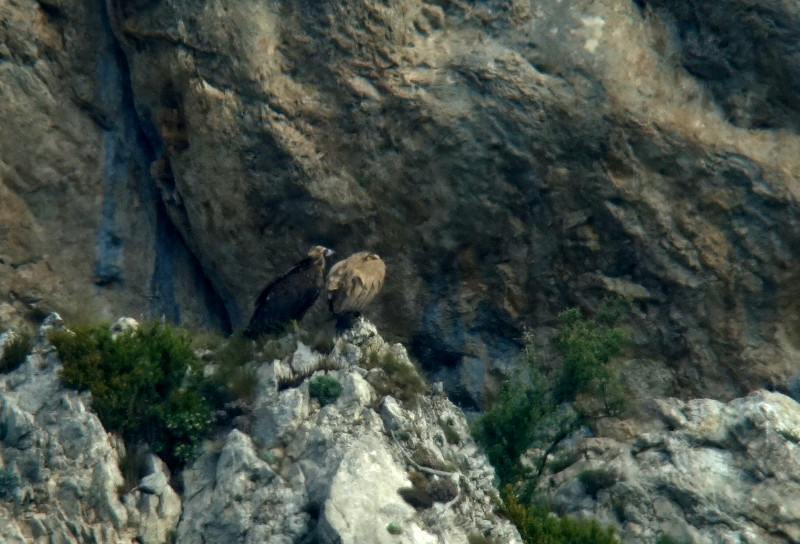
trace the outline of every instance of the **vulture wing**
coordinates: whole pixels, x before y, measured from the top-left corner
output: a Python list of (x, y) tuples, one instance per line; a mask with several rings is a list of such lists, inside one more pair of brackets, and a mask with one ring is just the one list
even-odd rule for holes
[(373, 300), (382, 287), (385, 275), (385, 265), (382, 260), (375, 255), (361, 252), (354, 255), (336, 264), (331, 270), (328, 276), (327, 287), (330, 307), (333, 313), (338, 314), (345, 312), (360, 312)]
[(273, 280), (261, 293), (256, 301), (254, 314), (245, 332), (250, 337), (256, 336), (280, 324), (301, 319), (317, 298), (321, 289), (321, 271), (316, 268), (312, 259), (308, 258), (303, 260), (287, 272)]

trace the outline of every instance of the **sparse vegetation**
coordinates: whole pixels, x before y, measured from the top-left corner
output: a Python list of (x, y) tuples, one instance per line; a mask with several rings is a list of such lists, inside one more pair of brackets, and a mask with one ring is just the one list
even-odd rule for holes
[(20, 366), (25, 360), (32, 347), (31, 335), (25, 331), (13, 333), (11, 340), (4, 346), (0, 363), (0, 372), (9, 372)]
[[(580, 542), (585, 543), (617, 543), (610, 529), (602, 529), (598, 524), (551, 516), (548, 506), (534, 502), (536, 485), (546, 466), (546, 461), (561, 441), (593, 417), (619, 414), (623, 407), (623, 396), (616, 377), (608, 365), (609, 360), (621, 350), (626, 341), (626, 334), (614, 324), (620, 312), (621, 305), (605, 301), (594, 319), (585, 319), (577, 308), (559, 315), (560, 326), (553, 343), (562, 356), (561, 366), (549, 376), (542, 371), (532, 340), (526, 335), (522, 361), (514, 378), (506, 383), (494, 405), (473, 423), (472, 430), (477, 441), (483, 445), (504, 489), (502, 510), (517, 527), (527, 544)], [(589, 494), (593, 495), (616, 482), (609, 471), (587, 471), (581, 479)], [(538, 452), (532, 463), (523, 463), (521, 459), (533, 449)], [(554, 468), (572, 464), (572, 459), (564, 458), (552, 462)]]
[(403, 533), (402, 527), (399, 523), (393, 522), (389, 524), (388, 524), (386, 528), (387, 532), (394, 535), (399, 535)]
[(276, 360), (281, 360), (289, 356), (297, 349), (298, 337), (294, 329), (287, 327), (278, 333), (264, 334), (257, 339), (256, 353), (259, 360), (269, 361)]
[(194, 457), (196, 444), (212, 430), (212, 407), (200, 392), (206, 389), (200, 362), (193, 351), (185, 334), (155, 322), (124, 333), (113, 339), (107, 327), (76, 327), (74, 331), (58, 331), (52, 334), (50, 340), (57, 349), (63, 362), (61, 378), (65, 385), (92, 392), (92, 406), (107, 430), (120, 433), (129, 445), (146, 443), (172, 467), (179, 466)]
[(595, 319), (584, 319), (579, 309), (568, 310), (559, 316), (560, 327), (554, 343), (563, 356), (563, 361), (555, 381), (554, 394), (556, 402), (573, 402), (580, 393), (588, 393), (590, 397), (602, 401), (602, 406), (599, 411), (591, 407), (591, 403), (578, 403), (579, 410), (593, 414), (615, 415), (620, 413), (624, 407), (624, 397), (618, 381), (607, 365), (610, 358), (618, 354), (627, 341), (625, 331), (612, 325), (617, 316), (612, 303), (605, 301)]
[(138, 486), (140, 480), (144, 475), (147, 459), (147, 447), (136, 447), (134, 448), (127, 448), (124, 454), (119, 461), (119, 468), (124, 480), (123, 487), (119, 490), (121, 494), (126, 493)]
[(339, 381), (332, 376), (328, 375), (313, 377), (309, 382), (309, 393), (310, 397), (318, 400), (322, 406), (333, 403), (337, 400), (341, 393), (342, 387)]
[(666, 534), (662, 534), (662, 535), (658, 537), (655, 544), (687, 544), (687, 541), (680, 540)]
[(369, 369), (379, 368), (384, 372), (377, 378), (371, 379), (370, 382), (380, 396), (390, 395), (404, 402), (412, 403), (427, 390), (427, 385), (414, 365), (401, 360), (391, 349), (379, 350), (373, 349), (368, 351), (361, 364), (364, 368)]
[(220, 338), (216, 339), (207, 335), (202, 338), (210, 353), (210, 360), (213, 365), (213, 381), (221, 385), (223, 390), (230, 399), (243, 399), (249, 402), (253, 400), (257, 384), (255, 361), (255, 353), (253, 342), (238, 333), (226, 339)]
[(269, 450), (265, 450), (261, 449), (258, 453), (259, 458), (263, 461), (271, 465), (275, 464), (278, 460), (277, 456), (273, 452)]
[(398, 493), (407, 503), (416, 508), (421, 509), (430, 508), (434, 502), (446, 503), (458, 496), (458, 486), (452, 479), (445, 477), (429, 477), (418, 471), (413, 471), (408, 474), (413, 487), (398, 489)]
[(547, 464), (547, 468), (554, 473), (560, 472), (576, 463), (578, 459), (577, 455), (573, 452), (561, 452), (553, 457)]
[[(542, 470), (547, 456), (558, 442), (579, 426), (579, 419), (573, 410), (561, 408), (555, 401), (544, 376), (539, 369), (537, 360), (532, 352), (526, 351), (526, 359), (523, 367), (519, 369), (519, 377), (506, 383), (499, 398), (492, 407), (474, 422), (472, 429), (476, 440), (484, 446), (490, 461), (495, 468), (501, 485), (527, 483), (532, 487)], [(519, 459), (531, 447), (546, 449), (534, 470), (522, 464)]]
[(597, 521), (587, 521), (579, 520), (565, 516), (559, 517), (552, 516), (549, 509), (546, 505), (522, 504), (510, 488), (506, 488), (503, 493), (502, 513), (517, 527), (523, 540), (527, 544), (560, 544), (564, 543), (597, 544), (619, 544), (612, 528), (603, 528)]
[(453, 427), (452, 423), (448, 421), (439, 420), (439, 424), (442, 429), (445, 436), (446, 441), (451, 445), (461, 445), (461, 438), (458, 433)]

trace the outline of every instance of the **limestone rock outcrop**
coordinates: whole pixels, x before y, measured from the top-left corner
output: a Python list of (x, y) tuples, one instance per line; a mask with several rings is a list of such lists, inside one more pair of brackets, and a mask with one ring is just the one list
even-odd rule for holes
[[(49, 330), (63, 326), (54, 313), (43, 325), (32, 352), (20, 367), (0, 377), (0, 539), (5, 543), (53, 542), (142, 543), (254, 543), (287, 544), (302, 542), (354, 544), (365, 542), (420, 544), (465, 544), (479, 536), (510, 544), (522, 544), (514, 527), (495, 513), (497, 493), (493, 486), (494, 471), (471, 438), (462, 411), (443, 396), (441, 390), (404, 403), (375, 391), (383, 371), (357, 366), (371, 352), (392, 355), (394, 362), (414, 371), (403, 346), (386, 344), (372, 325), (362, 320), (356, 329), (338, 339), (331, 354), (320, 354), (301, 343), (287, 358), (261, 362), (252, 419), (245, 430), (228, 429), (204, 446), (204, 453), (181, 473), (180, 497), (163, 463), (150, 453), (140, 469), (142, 477), (126, 483), (119, 468), (125, 448), (119, 439), (106, 433), (92, 409), (90, 395), (63, 388), (58, 379), (59, 358), (46, 340)], [(309, 380), (325, 375), (340, 381), (342, 395), (325, 407), (309, 394)], [(0, 336), (0, 359), (10, 333)]]
[[(10, 544), (23, 544), (47, 542), (117, 544), (138, 542), (150, 544), (163, 543), (176, 525), (181, 511), (181, 500), (168, 484), (168, 471), (157, 458), (151, 455), (145, 466), (143, 484), (134, 489), (127, 489), (119, 464), (125, 450), (119, 439), (106, 433), (97, 417), (91, 410), (88, 396), (63, 387), (57, 376), (61, 363), (53, 347), (45, 341), (48, 331), (63, 325), (52, 315), (40, 329), (32, 351), (20, 367), (0, 377), (0, 541)], [(10, 333), (0, 334), (0, 357), (3, 353)]]
[(220, 0), (200, 4), (186, 0), (23, 0), (0, 5), (0, 219), (0, 317), (52, 307), (82, 294), (102, 306), (220, 327), (244, 325), (260, 288), (315, 243), (347, 253), (365, 248), (379, 253), (388, 265), (387, 286), (369, 316), (394, 338), (406, 340), (461, 404), (479, 407), (508, 356), (518, 350), (521, 329), (550, 326), (554, 315), (573, 304), (592, 309), (605, 294), (633, 299), (631, 320), (639, 350), (675, 378), (674, 394), (730, 399), (760, 387), (781, 388), (800, 368), (798, 179), (800, 150), (798, 135), (800, 6), (777, 0), (616, 0), (544, 2), (509, 0), (479, 2), (404, 0), (298, 3), (256, 0)]
[(648, 426), (640, 422), (639, 435), (631, 438), (587, 437), (579, 439), (553, 457), (571, 460), (572, 465), (545, 476), (539, 487), (553, 503), (559, 512), (594, 518), (618, 527), (622, 541), (632, 544), (652, 543), (664, 535), (678, 542), (705, 544), (736, 542), (751, 544), (786, 544), (800, 541), (800, 506), (794, 499), (800, 492), (800, 405), (790, 397), (777, 393), (759, 391), (726, 404), (708, 399), (697, 399), (686, 402), (675, 399), (654, 400), (651, 404), (653, 419)]
[[(402, 346), (386, 344), (372, 325), (362, 320), (356, 328), (339, 339), (330, 355), (312, 354), (315, 363), (308, 365), (310, 351), (302, 343), (289, 358), (262, 365), (251, 436), (235, 429), (223, 439), (218, 451), (205, 453), (184, 476), (184, 509), (178, 529), (178, 542), (191, 542), (201, 533), (208, 544), (229, 542), (232, 535), (239, 535), (243, 542), (292, 543), (311, 537), (322, 543), (356, 544), (360, 542), (433, 544), (441, 542), (464, 544), (478, 537), (510, 544), (521, 542), (513, 526), (495, 514), (497, 491), (492, 487), (494, 472), (471, 438), (462, 412), (440, 394), (422, 396), (414, 403), (399, 403), (392, 395), (381, 397), (370, 383), (380, 371), (353, 366), (374, 350), (396, 354), (401, 364), (411, 365)], [(326, 374), (342, 383), (342, 393), (335, 402), (323, 406), (309, 395), (309, 380)], [(419, 497), (417, 502), (404, 500), (401, 490)], [(284, 385), (301, 381), (297, 388)]]

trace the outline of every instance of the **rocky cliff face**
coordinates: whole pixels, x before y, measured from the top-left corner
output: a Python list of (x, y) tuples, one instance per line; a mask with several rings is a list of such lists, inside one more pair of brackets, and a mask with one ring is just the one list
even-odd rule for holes
[[(170, 476), (156, 456), (146, 456), (140, 480), (125, 484), (119, 466), (125, 449), (118, 439), (107, 434), (90, 408), (90, 396), (62, 388), (57, 376), (61, 363), (46, 339), (47, 331), (61, 324), (51, 316), (42, 329), (34, 349), (22, 366), (0, 378), (0, 538), (3, 542), (192, 543), (223, 543), (236, 542), (286, 544), (304, 542), (354, 544), (365, 542), (423, 544), (442, 543), (465, 544), (479, 537), (510, 544), (522, 544), (514, 527), (495, 514), (497, 493), (493, 486), (494, 471), (470, 437), (463, 413), (439, 392), (424, 395), (411, 404), (375, 391), (383, 372), (357, 366), (370, 353), (390, 355), (414, 372), (403, 347), (386, 343), (366, 322), (339, 339), (330, 354), (317, 353), (301, 343), (293, 354), (283, 359), (265, 360), (259, 366), (257, 392), (249, 425), (222, 433), (180, 477), (180, 497), (170, 485)], [(344, 386), (338, 399), (324, 406), (309, 394), (309, 378), (325, 375), (334, 377)], [(8, 333), (0, 338), (0, 358), (7, 341)]]
[[(42, 326), (32, 352), (18, 369), (0, 378), (0, 541), (10, 544), (49, 542), (78, 543), (166, 542), (181, 513), (181, 499), (167, 484), (168, 475), (162, 462), (150, 454), (146, 461), (146, 475), (136, 490), (127, 490), (119, 465), (124, 449), (119, 439), (106, 433), (96, 415), (91, 412), (89, 397), (66, 389), (59, 382), (57, 373), (61, 365), (54, 348), (47, 343), (46, 336), (52, 329), (62, 327), (60, 320), (50, 317)], [(0, 336), (0, 357), (10, 340), (10, 332)]]
[(797, 496), (800, 477), (800, 405), (788, 396), (759, 391), (726, 404), (704, 398), (685, 402), (670, 398), (653, 402), (650, 424), (618, 429), (614, 438), (587, 437), (570, 444), (561, 457), (573, 464), (545, 477), (540, 487), (562, 512), (596, 518), (618, 527), (625, 543), (651, 543), (664, 534), (678, 541), (699, 544), (734, 542), (768, 544), (800, 542), (800, 509), (793, 497)]
[(132, 314), (161, 316), (215, 328), (228, 326), (215, 309), (218, 300), (198, 265), (167, 218), (149, 172), (154, 152), (144, 135), (133, 106), (126, 61), (111, 31), (104, 2), (37, 2), (4, 3), (0, 10), (0, 98), (4, 105), (0, 114), (0, 299), (0, 320), (11, 323), (26, 315), (38, 316), (55, 308), (76, 319), (115, 319), (112, 307), (124, 308)]
[(479, 405), (501, 360), (514, 352), (522, 326), (541, 327), (568, 305), (592, 306), (607, 293), (631, 298), (638, 345), (662, 371), (673, 374), (672, 393), (730, 398), (762, 386), (780, 386), (798, 370), (798, 189), (798, 7), (790, 2), (741, 0), (549, 2), (498, 0), (479, 2), (400, 0), (300, 3), (224, 0), (200, 4), (188, 1), (25, 0), (0, 6), (0, 85), (2, 136), (0, 140), (0, 288), (3, 318), (79, 300), (218, 327), (242, 325), (259, 288), (316, 242), (346, 253), (367, 247), (381, 254), (390, 269), (386, 290), (371, 316), (394, 337), (412, 341), (416, 353), (462, 402)]
[[(434, 387), (415, 402), (401, 401), (382, 390), (383, 370), (358, 366), (373, 353), (410, 365), (403, 347), (386, 343), (366, 321), (339, 339), (328, 354), (319, 353), (300, 343), (290, 356), (259, 363), (257, 393), (250, 415), (236, 428), (203, 445), (203, 453), (175, 480), (156, 456), (145, 456), (139, 479), (125, 482), (120, 467), (125, 448), (119, 439), (106, 433), (91, 409), (90, 397), (62, 387), (56, 376), (61, 363), (45, 335), (62, 324), (53, 316), (44, 323), (25, 362), (18, 369), (0, 376), (0, 538), (4, 542), (190, 543), (271, 542), (458, 544), (480, 541), (513, 544), (521, 542), (514, 528), (496, 514), (496, 492), (492, 487), (493, 471), (470, 437), (462, 412)], [(800, 513), (795, 500), (800, 479), (800, 405), (788, 396), (760, 391), (726, 404), (704, 398), (687, 402), (672, 398), (652, 401), (638, 422), (599, 424), (596, 435), (583, 434), (564, 441), (552, 455), (538, 490), (562, 512), (616, 526), (623, 543), (645, 544), (666, 536), (681, 542), (782, 544), (800, 541)], [(335, 377), (342, 385), (341, 396), (325, 406), (310, 391), (310, 380), (323, 375)], [(12, 334), (0, 335), (0, 358)]]

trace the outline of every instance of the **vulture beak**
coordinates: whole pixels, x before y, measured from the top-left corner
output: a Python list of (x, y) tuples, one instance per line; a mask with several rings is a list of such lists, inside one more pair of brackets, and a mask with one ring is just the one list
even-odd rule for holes
[(331, 256), (335, 254), (335, 251), (331, 249), (327, 248), (325, 248), (324, 255), (326, 258)]

